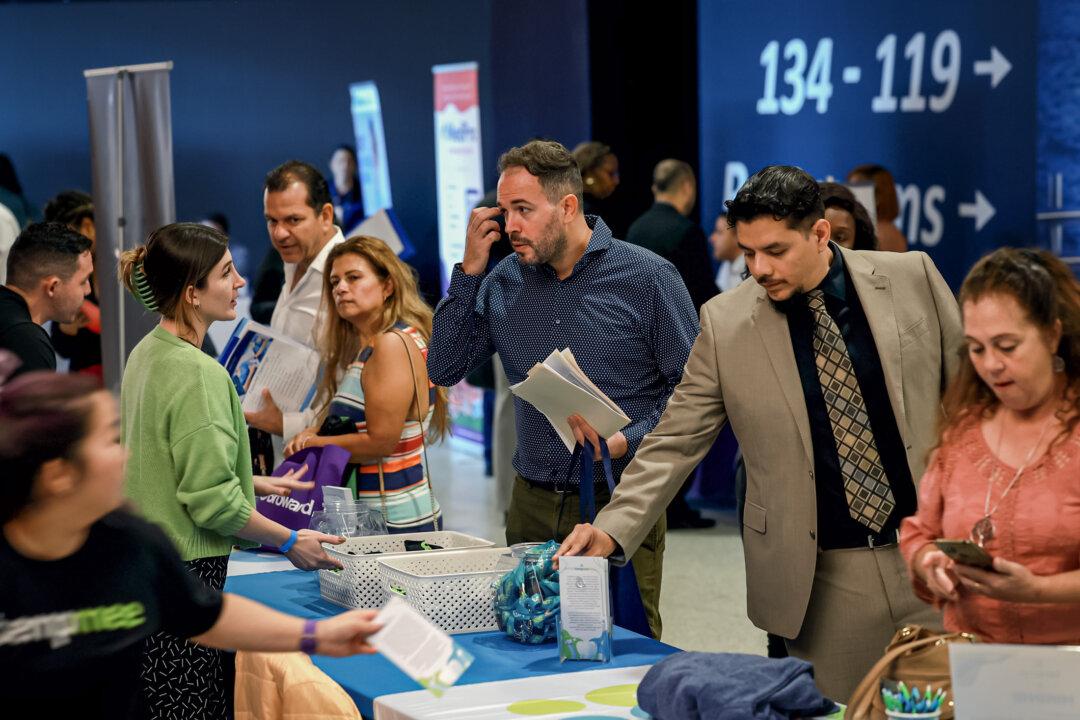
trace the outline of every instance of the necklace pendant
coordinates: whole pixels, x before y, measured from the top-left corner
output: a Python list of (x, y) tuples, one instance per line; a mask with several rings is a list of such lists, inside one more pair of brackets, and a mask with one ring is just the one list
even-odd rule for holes
[(995, 529), (992, 521), (989, 516), (984, 516), (973, 526), (972, 534), (978, 545), (981, 547), (988, 541), (994, 539)]

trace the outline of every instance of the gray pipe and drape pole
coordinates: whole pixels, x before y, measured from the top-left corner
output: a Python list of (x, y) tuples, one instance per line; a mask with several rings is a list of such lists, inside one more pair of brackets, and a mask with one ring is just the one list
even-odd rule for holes
[(96, 244), (96, 268), (100, 297), (104, 376), (106, 388), (118, 392), (126, 359), (133, 347), (157, 323), (157, 317), (147, 312), (119, 284), (117, 268), (120, 253), (144, 242), (150, 232), (176, 220), (175, 208), (169, 76), (173, 62), (86, 70), (92, 167), (92, 192), (95, 204)]

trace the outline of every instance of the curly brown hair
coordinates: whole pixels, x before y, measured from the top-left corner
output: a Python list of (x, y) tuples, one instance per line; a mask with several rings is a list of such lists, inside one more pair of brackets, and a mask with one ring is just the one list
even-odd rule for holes
[[(1057, 323), (1061, 322), (1061, 337), (1056, 353), (1064, 362), (1064, 371), (1067, 381), (1065, 395), (1066, 403), (1057, 413), (1065, 422), (1065, 427), (1054, 440), (1055, 444), (1070, 435), (1080, 419), (1080, 284), (1067, 265), (1046, 250), (1006, 248), (996, 250), (982, 258), (972, 269), (964, 280), (959, 295), (960, 307), (990, 295), (1002, 295), (1012, 297), (1035, 326), (1049, 335), (1054, 332)], [(943, 413), (939, 427), (939, 444), (943, 442), (950, 431), (975, 415), (988, 418), (1000, 406), (997, 397), (978, 375), (966, 350), (961, 350), (959, 371), (948, 387), (943, 399)]]

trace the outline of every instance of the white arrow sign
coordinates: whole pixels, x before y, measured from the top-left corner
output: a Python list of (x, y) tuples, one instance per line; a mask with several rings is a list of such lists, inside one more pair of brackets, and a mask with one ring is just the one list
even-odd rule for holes
[(1012, 67), (1011, 63), (1004, 57), (996, 47), (991, 46), (991, 58), (988, 60), (976, 61), (974, 64), (974, 73), (977, 75), (989, 75), (991, 78), (991, 85), (992, 89), (996, 88), (1003, 78), (1011, 71)]
[(975, 203), (960, 203), (958, 206), (958, 212), (961, 217), (975, 218), (975, 228), (976, 232), (980, 231), (993, 217), (996, 213), (996, 210), (982, 193), (977, 190), (975, 190)]

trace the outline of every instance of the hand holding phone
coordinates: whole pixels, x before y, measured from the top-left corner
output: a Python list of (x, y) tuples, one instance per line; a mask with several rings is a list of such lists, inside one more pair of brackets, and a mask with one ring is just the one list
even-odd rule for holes
[(993, 558), (986, 550), (970, 540), (944, 539), (937, 539), (934, 544), (950, 558), (960, 564), (979, 568), (987, 571), (994, 572), (993, 563)]

